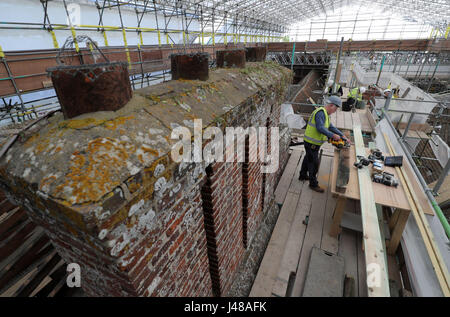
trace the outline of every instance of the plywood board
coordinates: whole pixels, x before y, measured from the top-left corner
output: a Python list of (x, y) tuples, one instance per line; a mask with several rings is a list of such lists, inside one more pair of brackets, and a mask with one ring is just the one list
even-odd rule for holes
[[(376, 203), (385, 206), (410, 210), (410, 206), (406, 196), (402, 185), (400, 184), (396, 187), (392, 187), (377, 183), (372, 182), (371, 186), (372, 186)], [(357, 174), (358, 169), (353, 166), (356, 159), (354, 144), (350, 148), (350, 171), (349, 180), (346, 191), (343, 195), (348, 198), (358, 200), (360, 200), (359, 185)], [(332, 190), (333, 194), (340, 195), (341, 193), (335, 191), (336, 177), (337, 168), (332, 174)], [(398, 179), (397, 173), (393, 167), (386, 167), (385, 171), (393, 174)], [(365, 158), (371, 152), (366, 148)], [(336, 154), (333, 159), (334, 161), (338, 161), (338, 157)], [(368, 166), (362, 169), (369, 169), (372, 167)], [(332, 166), (336, 166), (334, 162)]]
[(304, 297), (343, 297), (344, 283), (344, 258), (337, 255), (331, 255), (318, 248), (313, 247), (311, 252), (310, 261), (306, 277), (304, 289), (302, 295)]

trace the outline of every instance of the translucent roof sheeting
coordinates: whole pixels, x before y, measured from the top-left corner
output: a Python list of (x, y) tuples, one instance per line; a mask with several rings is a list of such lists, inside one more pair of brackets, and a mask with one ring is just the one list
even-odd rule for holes
[(291, 26), (289, 34), (290, 41), (313, 41), (319, 39), (327, 39), (333, 41), (339, 41), (343, 36), (345, 40), (351, 39), (354, 40), (371, 40), (375, 39), (384, 40), (392, 39), (393, 40), (427, 38), (437, 29), (424, 21), (414, 20), (401, 15), (401, 12), (393, 12), (387, 15), (385, 8), (374, 4), (367, 4), (362, 2), (358, 5), (346, 5), (326, 14), (322, 14), (314, 18), (298, 22)]
[[(405, 30), (414, 25), (427, 25), (440, 30), (441, 34), (445, 33), (449, 22), (450, 12), (450, 0), (444, 0), (307, 0), (186, 0), (155, 0), (155, 5), (160, 9), (169, 11), (180, 9), (192, 15), (199, 15), (201, 10), (202, 18), (210, 19), (209, 24), (217, 23), (220, 17), (243, 28), (256, 28), (284, 34), (291, 33), (298, 27), (298, 23), (309, 21), (319, 17), (323, 18), (344, 19), (344, 15), (339, 13), (350, 14), (354, 19), (361, 14), (372, 14), (373, 7), (382, 12), (384, 19), (394, 14), (398, 20), (396, 24), (405, 23)], [(143, 6), (153, 7), (153, 1), (143, 0), (123, 1), (107, 1), (133, 5), (139, 4)], [(412, 32), (406, 30), (402, 33), (405, 37), (409, 37), (408, 33), (413, 37)], [(426, 31), (418, 29), (419, 34), (427, 33), (429, 26)], [(370, 38), (380, 38), (380, 33), (375, 34)], [(102, 4), (101, 0), (90, 0)], [(216, 21), (212, 21), (215, 16)]]

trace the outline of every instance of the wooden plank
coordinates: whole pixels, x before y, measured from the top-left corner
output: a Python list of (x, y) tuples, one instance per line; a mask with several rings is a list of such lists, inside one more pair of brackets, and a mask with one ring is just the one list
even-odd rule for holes
[(274, 194), (276, 203), (281, 205), (284, 201), (289, 187), (293, 178), (300, 159), (303, 153), (303, 150), (294, 150), (291, 155), (286, 166), (281, 178), (278, 184)]
[[(358, 273), (357, 280), (357, 293), (359, 297), (367, 297), (367, 280), (366, 267), (364, 251), (363, 242), (363, 238), (362, 233), (358, 232), (355, 238), (357, 244), (356, 248), (357, 256), (357, 275)], [(359, 202), (354, 201), (354, 206), (355, 206), (354, 210), (356, 215), (361, 215), (361, 211)]]
[(308, 224), (306, 230), (305, 236), (301, 250), (301, 253), (297, 268), (295, 280), (292, 291), (292, 296), (296, 297), (302, 294), (304, 282), (312, 246), (320, 247), (321, 239), (323, 228), (323, 219), (325, 214), (326, 196), (330, 190), (330, 183), (329, 183), (332, 159), (329, 157), (323, 157), (321, 166), (318, 174), (318, 180), (320, 184), (326, 188), (325, 193), (320, 193), (314, 192), (308, 189), (308, 192), (312, 194), (311, 196), (306, 196), (305, 200), (300, 200), (298, 204), (304, 204), (306, 209), (310, 206), (311, 210), (309, 216)]
[(404, 228), (405, 228), (410, 212), (410, 211), (403, 210), (397, 209), (399, 215), (396, 218), (395, 224), (393, 224), (392, 232), (387, 251), (389, 255), (394, 255), (400, 242)]
[(288, 192), (297, 193), (299, 196), (302, 191), (304, 183), (307, 183), (307, 181), (303, 182), (298, 179), (302, 164), (303, 164), (303, 160), (305, 159), (305, 155), (302, 155), (302, 157), (294, 173), (294, 177), (293, 178), (290, 186), (288, 190)]
[(58, 263), (61, 259), (61, 257), (55, 252), (51, 257), (51, 258), (43, 267), (35, 277), (22, 289), (18, 295), (18, 297), (28, 297), (41, 283), (53, 269)]
[[(403, 164), (402, 169), (404, 173), (408, 177), (409, 181), (410, 189), (414, 192), (414, 196), (415, 196), (417, 200), (415, 201), (419, 202), (421, 210), (426, 214), (434, 216), (434, 211), (422, 187), (416, 179), (414, 175), (414, 173), (411, 167), (407, 164)], [(394, 173), (398, 173), (396, 169)], [(400, 177), (396, 176), (397, 180)], [(406, 198), (406, 193), (405, 196)]]
[(358, 110), (357, 113), (359, 117), (359, 120), (361, 124), (361, 128), (363, 132), (373, 132), (373, 129), (369, 122), (369, 120), (367, 116), (367, 110)]
[(344, 114), (344, 112), (339, 109), (336, 112), (337, 121), (336, 123), (336, 127), (339, 129), (345, 129)]
[(33, 231), (36, 227), (36, 225), (30, 221), (28, 221), (21, 228), (17, 228), (14, 233), (10, 238), (5, 241), (0, 241), (0, 259), (5, 259), (11, 255), (15, 251), (29, 238)]
[[(425, 133), (429, 133), (433, 131), (433, 129), (429, 124), (425, 123), (426, 124), (415, 123), (411, 123), (410, 126), (410, 130), (421, 131)], [(393, 122), (393, 124), (396, 128), (398, 125), (398, 129), (406, 129), (407, 123), (408, 122)]]
[[(416, 139), (430, 139), (430, 136), (429, 136), (422, 131), (412, 130), (414, 129), (409, 129), (407, 134), (406, 137)], [(399, 129), (400, 132), (403, 137), (405, 130), (405, 129)]]
[(361, 297), (367, 297), (367, 277), (366, 268), (365, 257), (363, 249), (363, 238), (361, 233), (358, 233), (356, 238), (357, 246), (357, 260), (358, 282), (358, 296)]
[[(341, 221), (340, 226), (343, 228), (349, 229), (353, 231), (361, 232), (362, 233), (363, 232), (362, 223), (362, 219), (360, 214), (344, 211)], [(390, 234), (388, 226), (385, 226), (384, 222), (380, 221), (381, 223), (379, 227), (383, 229), (380, 232), (382, 236), (383, 240), (383, 241), (390, 238)]]
[[(358, 169), (358, 176), (360, 191), (360, 200), (362, 220), (363, 225), (365, 256), (365, 261), (367, 265), (368, 275), (375, 276), (376, 272), (376, 283), (368, 285), (368, 297), (389, 296), (389, 285), (387, 269), (384, 258), (387, 255), (382, 251), (384, 242), (381, 238), (381, 236), (375, 203), (375, 199), (372, 187), (372, 182), (368, 168)], [(363, 140), (360, 126), (354, 126), (354, 134), (356, 155), (366, 156), (367, 152)]]
[(296, 273), (306, 228), (304, 222), (307, 216), (309, 215), (311, 207), (311, 199), (312, 195), (311, 190), (303, 190), (295, 211), (295, 216), (289, 231), (289, 235), (277, 275), (277, 280), (275, 283), (272, 291), (272, 295), (285, 297), (288, 287), (289, 277), (292, 273)]
[(249, 296), (252, 297), (269, 297), (272, 293), (272, 289), (282, 257), (288, 236), (299, 198), (299, 194), (288, 192), (276, 224), (267, 247)]
[(358, 271), (357, 248), (357, 243), (356, 238), (357, 234), (347, 229), (343, 229), (341, 235), (340, 234), (339, 252), (338, 254), (344, 258), (345, 262), (345, 272), (346, 276), (353, 278), (357, 281), (358, 277)]
[[(443, 260), (439, 249), (434, 242), (434, 236), (426, 218), (418, 198), (417, 197), (405, 169), (405, 165), (401, 167), (396, 167), (396, 170), (399, 171), (400, 179), (401, 183), (404, 184), (407, 189), (407, 195), (411, 205), (413, 214), (422, 237), (433, 267), (442, 290), (444, 296), (450, 296), (450, 277), (447, 269), (446, 264)], [(385, 141), (392, 155), (396, 155), (395, 151), (385, 133), (384, 135)]]
[(16, 261), (9, 266), (7, 270), (2, 270), (0, 280), (0, 292), (6, 290), (13, 285), (25, 275), (32, 271), (44, 262), (46, 257), (49, 256), (50, 253), (55, 252), (53, 246), (48, 242), (48, 238), (44, 235), (40, 240), (36, 242), (27, 254)]
[(375, 120), (372, 115), (372, 114), (369, 109), (366, 109), (366, 116), (372, 129), (372, 131), (374, 131), (376, 124)]
[(19, 222), (27, 220), (28, 218), (25, 211), (19, 207), (17, 207), (11, 211), (9, 211), (7, 216), (0, 224), (0, 236), (2, 236), (10, 230), (12, 226)]
[(358, 113), (353, 113), (352, 111), (351, 115), (353, 124), (352, 129), (353, 131), (353, 126), (361, 126), (361, 122), (360, 117)]
[(339, 158), (337, 174), (336, 185), (336, 191), (341, 193), (345, 193), (347, 185), (349, 180), (350, 168), (350, 153), (349, 149), (341, 149), (337, 152), (339, 153)]
[(353, 119), (352, 112), (343, 112), (344, 114), (344, 123), (345, 129), (350, 130), (354, 129), (353, 128)]
[(332, 221), (333, 214), (336, 206), (336, 200), (333, 196), (330, 191), (327, 196), (327, 200), (326, 204), (324, 220), (321, 242), (321, 249), (333, 254), (337, 254), (338, 252), (339, 241), (336, 237), (332, 237), (329, 233), (331, 229)]
[[(435, 197), (436, 202), (440, 205), (450, 200), (450, 177), (447, 175), (444, 179), (444, 180), (441, 186), (438, 191), (439, 195)], [(428, 185), (430, 189), (434, 189), (437, 183), (437, 181), (434, 182)]]
[(329, 235), (332, 237), (336, 238), (341, 231), (340, 226), (342, 218), (345, 208), (346, 204), (346, 200), (345, 196), (339, 196), (337, 200), (335, 209), (332, 220), (332, 223), (330, 227)]

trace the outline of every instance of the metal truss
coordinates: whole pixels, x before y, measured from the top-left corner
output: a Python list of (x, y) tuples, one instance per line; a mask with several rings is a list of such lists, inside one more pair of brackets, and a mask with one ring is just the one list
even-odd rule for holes
[(329, 65), (332, 55), (330, 51), (324, 51), (326, 52), (313, 53), (295, 52), (294, 56), (294, 60), (292, 63), (292, 53), (288, 52), (268, 52), (267, 59), (274, 61), (282, 65), (288, 66), (293, 65), (306, 66), (304, 65), (313, 66)]

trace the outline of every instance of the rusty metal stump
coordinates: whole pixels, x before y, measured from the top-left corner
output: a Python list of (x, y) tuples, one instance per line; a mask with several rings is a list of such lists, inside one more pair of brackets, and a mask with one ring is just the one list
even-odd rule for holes
[(216, 57), (217, 67), (220, 68), (244, 68), (246, 60), (245, 59), (245, 50), (243, 49), (231, 49), (229, 50), (221, 50), (216, 52)]
[(267, 47), (263, 46), (264, 47), (252, 47), (246, 48), (246, 61), (249, 62), (261, 62), (265, 61), (267, 53)]
[(171, 61), (171, 71), (173, 80), (183, 79), (192, 80), (201, 80), (206, 81), (209, 77), (209, 54), (207, 53), (197, 52), (199, 53), (185, 54), (174, 54), (170, 55)]
[(82, 114), (99, 111), (115, 111), (121, 108), (131, 99), (132, 95), (127, 63), (119, 62), (110, 63), (92, 64), (69, 66), (59, 66), (47, 69), (50, 75), (64, 115), (65, 119), (69, 119)]

